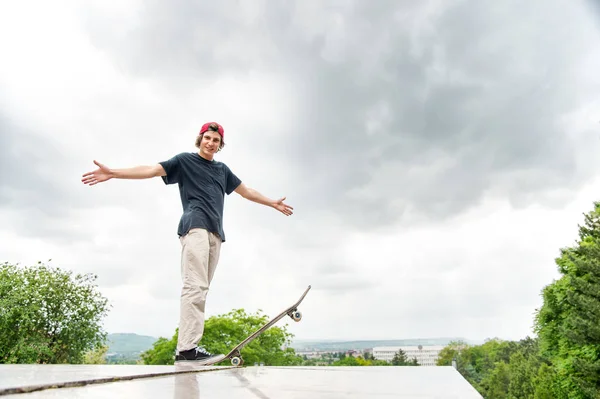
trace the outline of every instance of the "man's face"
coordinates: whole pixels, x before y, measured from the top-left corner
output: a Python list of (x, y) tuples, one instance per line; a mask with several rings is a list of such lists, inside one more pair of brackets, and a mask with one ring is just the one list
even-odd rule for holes
[(221, 136), (216, 132), (212, 131), (208, 131), (204, 133), (201, 143), (201, 149), (208, 154), (212, 155), (218, 151), (221, 141)]

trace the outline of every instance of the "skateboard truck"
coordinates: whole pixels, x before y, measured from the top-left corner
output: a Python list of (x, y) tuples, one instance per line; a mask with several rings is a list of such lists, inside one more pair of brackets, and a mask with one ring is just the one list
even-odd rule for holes
[(294, 321), (298, 322), (300, 321), (302, 317), (302, 313), (299, 311), (295, 310), (293, 311), (288, 313), (288, 316), (294, 320)]

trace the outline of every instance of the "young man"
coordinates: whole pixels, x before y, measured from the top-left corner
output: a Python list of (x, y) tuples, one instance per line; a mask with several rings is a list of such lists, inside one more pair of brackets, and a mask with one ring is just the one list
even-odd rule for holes
[(203, 336), (206, 298), (219, 258), (221, 243), (225, 241), (223, 226), (224, 195), (234, 192), (251, 201), (271, 207), (288, 216), (292, 215), (292, 207), (284, 203), (285, 197), (275, 200), (267, 198), (255, 190), (246, 186), (225, 164), (214, 160), (214, 155), (224, 147), (224, 128), (216, 122), (210, 122), (203, 125), (196, 140), (197, 153), (181, 153), (167, 160), (152, 166), (140, 166), (124, 169), (112, 169), (94, 160), (99, 169), (83, 175), (82, 182), (91, 186), (114, 178), (123, 179), (143, 179), (161, 176), (165, 184), (178, 184), (183, 211), (177, 230), (182, 247), (181, 260), (182, 289), (180, 303), (180, 317), (176, 361), (207, 361), (213, 356), (198, 344)]

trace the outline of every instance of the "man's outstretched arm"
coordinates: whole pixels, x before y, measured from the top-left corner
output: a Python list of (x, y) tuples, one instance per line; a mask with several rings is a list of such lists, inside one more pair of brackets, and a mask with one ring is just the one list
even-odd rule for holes
[(277, 200), (269, 199), (271, 198), (266, 197), (257, 191), (244, 185), (242, 182), (234, 191), (246, 199), (260, 204), (272, 207), (278, 210), (284, 214), (288, 216), (292, 215), (293, 207), (292, 207), (282, 202), (287, 198), (283, 197)]
[(94, 160), (94, 162), (98, 167), (98, 169), (94, 171), (85, 173), (82, 177), (82, 182), (91, 186), (111, 179), (111, 178), (128, 179), (143, 179), (161, 176), (165, 176), (167, 174), (161, 164), (146, 166), (138, 166), (130, 168), (120, 169), (112, 169)]

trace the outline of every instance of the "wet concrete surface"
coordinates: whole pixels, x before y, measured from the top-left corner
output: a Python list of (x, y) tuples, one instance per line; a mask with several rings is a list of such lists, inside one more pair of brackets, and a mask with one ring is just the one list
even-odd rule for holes
[[(104, 378), (134, 376), (143, 377), (113, 382), (105, 382), (73, 387), (45, 389), (32, 392), (3, 396), (11, 399), (22, 398), (30, 399), (45, 398), (171, 398), (175, 399), (238, 398), (283, 399), (310, 398), (314, 399), (337, 398), (420, 398), (473, 399), (482, 397), (453, 367), (262, 367), (258, 366), (239, 368), (185, 365), (171, 366), (38, 366), (0, 365), (0, 392), (9, 387), (68, 381), (92, 381)], [(168, 373), (157, 377), (157, 373)]]

